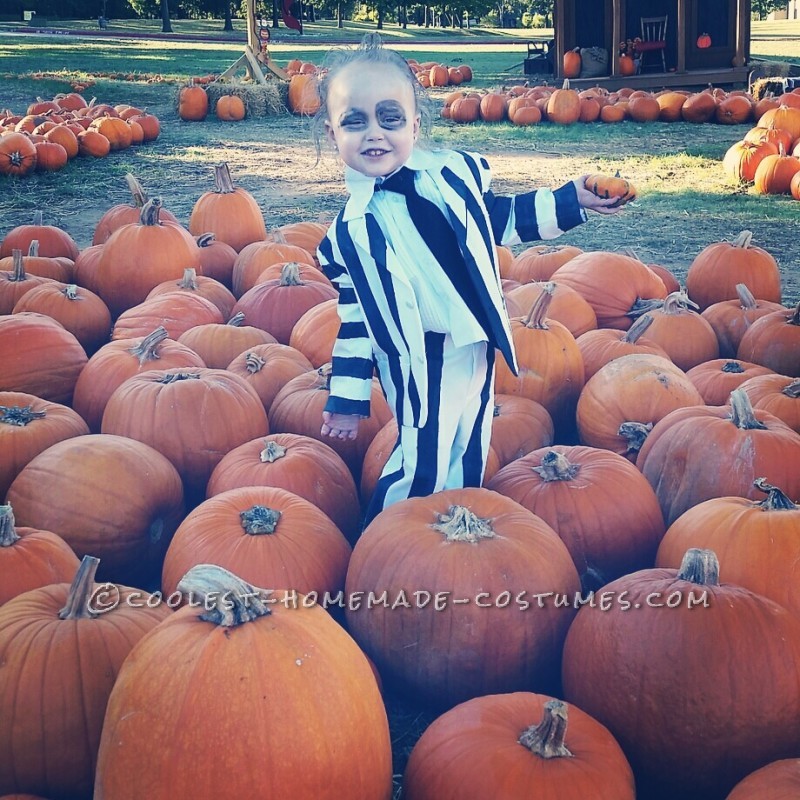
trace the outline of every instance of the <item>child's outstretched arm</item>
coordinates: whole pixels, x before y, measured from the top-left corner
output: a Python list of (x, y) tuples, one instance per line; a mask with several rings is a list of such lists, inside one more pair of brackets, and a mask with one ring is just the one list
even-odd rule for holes
[(348, 415), (323, 411), (323, 424), (321, 428), (321, 435), (333, 438), (356, 440), (361, 417), (354, 415)]
[(602, 198), (587, 189), (585, 185), (587, 176), (583, 175), (573, 181), (576, 188), (577, 199), (582, 208), (594, 211), (601, 214), (615, 214), (621, 210), (622, 206), (619, 202), (619, 197)]

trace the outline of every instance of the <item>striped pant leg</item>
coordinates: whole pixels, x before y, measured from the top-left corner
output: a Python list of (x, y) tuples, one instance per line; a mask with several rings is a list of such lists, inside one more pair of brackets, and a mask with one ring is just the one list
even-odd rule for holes
[(428, 333), (426, 337), (428, 372), (428, 420), (421, 429), (405, 425), (398, 415), (398, 439), (388, 459), (366, 513), (366, 525), (384, 508), (409, 497), (425, 496), (446, 488), (480, 485), (487, 453), (491, 428), (493, 373), (493, 350), (487, 358), (487, 345), (482, 343), (456, 348), (448, 335)]

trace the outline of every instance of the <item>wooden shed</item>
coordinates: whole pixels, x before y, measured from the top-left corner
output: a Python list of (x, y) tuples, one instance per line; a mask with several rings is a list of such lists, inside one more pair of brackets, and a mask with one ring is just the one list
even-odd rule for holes
[[(563, 78), (563, 59), (565, 52), (578, 48), (599, 48), (607, 53), (608, 60), (603, 76), (580, 77), (575, 82), (577, 88), (599, 84), (611, 89), (623, 86), (642, 87), (683, 86), (747, 82), (749, 54), (751, 0), (554, 0), (555, 45), (554, 62), (556, 80)], [(637, 74), (624, 77), (620, 72), (619, 53), (620, 43), (642, 36), (642, 19), (665, 17), (667, 22), (662, 66), (661, 52), (647, 52)]]

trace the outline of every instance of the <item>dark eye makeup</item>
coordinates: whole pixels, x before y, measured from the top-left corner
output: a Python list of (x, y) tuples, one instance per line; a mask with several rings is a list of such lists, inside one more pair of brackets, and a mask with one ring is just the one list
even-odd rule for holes
[[(386, 130), (399, 130), (406, 126), (407, 120), (401, 104), (394, 100), (380, 101), (376, 106), (376, 117), (379, 125)], [(345, 112), (340, 118), (339, 125), (350, 130), (356, 130), (366, 127), (368, 115), (359, 109), (352, 109)]]

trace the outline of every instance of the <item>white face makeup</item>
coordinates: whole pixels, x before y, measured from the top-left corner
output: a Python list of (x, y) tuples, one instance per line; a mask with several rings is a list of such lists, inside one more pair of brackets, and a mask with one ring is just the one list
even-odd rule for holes
[(353, 169), (371, 177), (386, 176), (402, 166), (410, 155), (418, 134), (420, 119), (416, 109), (414, 91), (407, 78), (398, 69), (362, 63), (352, 64), (342, 69), (331, 82), (327, 100), (329, 116), (325, 124), (329, 140), (335, 144), (344, 162)]

